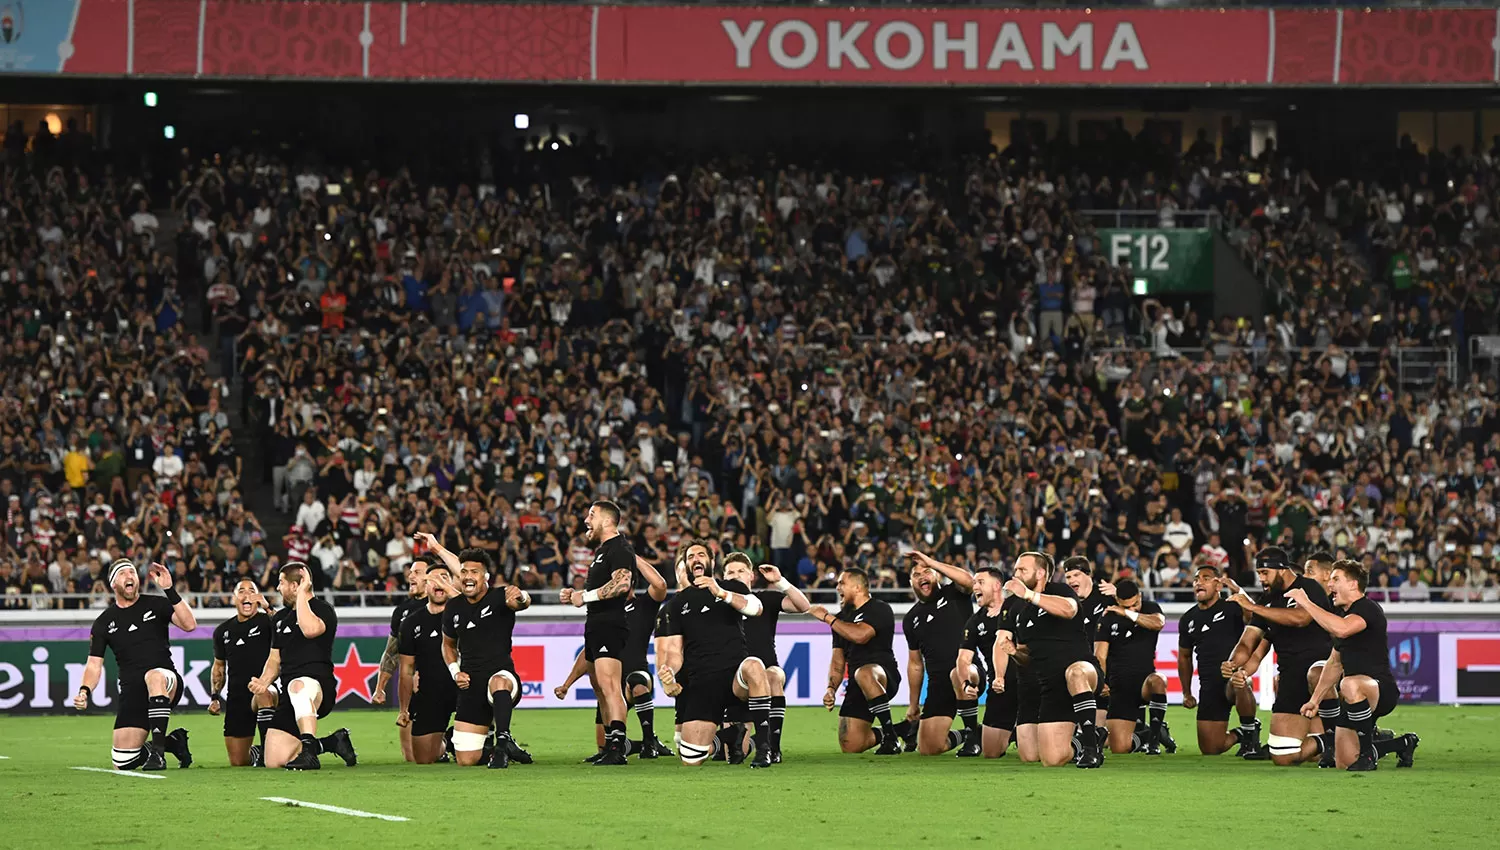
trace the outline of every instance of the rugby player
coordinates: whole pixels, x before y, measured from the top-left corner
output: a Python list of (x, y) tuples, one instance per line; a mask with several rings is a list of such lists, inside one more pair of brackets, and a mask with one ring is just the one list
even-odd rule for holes
[(1375, 740), (1375, 721), (1393, 711), (1399, 699), (1399, 689), (1389, 667), (1388, 624), (1382, 606), (1365, 596), (1369, 573), (1360, 562), (1346, 559), (1335, 562), (1329, 576), (1336, 610), (1331, 612), (1316, 605), (1302, 588), (1292, 588), (1286, 596), (1311, 615), (1313, 622), (1332, 637), (1333, 648), (1316, 687), (1301, 711), (1308, 718), (1318, 711), (1323, 699), (1336, 691), (1343, 704), (1343, 717), (1336, 735), (1336, 765), (1351, 771), (1374, 771), (1380, 757), (1391, 752), (1398, 753), (1398, 767), (1411, 767), (1419, 737), (1410, 733), (1384, 740)]
[(800, 614), (809, 611), (811, 604), (805, 594), (784, 577), (778, 568), (767, 563), (753, 569), (749, 556), (736, 551), (725, 558), (725, 577), (753, 588), (751, 592), (762, 604), (761, 616), (745, 618), (744, 628), (749, 654), (765, 665), (770, 697), (770, 723), (768, 743), (771, 763), (781, 763), (782, 757), (780, 745), (786, 710), (785, 686), (786, 674), (779, 664), (775, 641), (778, 618), (781, 612)]
[(764, 608), (743, 582), (723, 577), (722, 583), (716, 578), (711, 551), (706, 543), (694, 540), (685, 551), (686, 568), (693, 584), (679, 591), (666, 611), (657, 635), (657, 673), (666, 693), (676, 699), (676, 714), (681, 726), (678, 754), (683, 764), (697, 765), (708, 759), (725, 714), (740, 703), (748, 703), (748, 716), (754, 727), (756, 751), (750, 767), (763, 768), (771, 766), (769, 736), (770, 695), (764, 663), (750, 654), (743, 627), (744, 617), (760, 617)]
[(640, 724), (642, 736), (639, 745), (630, 742), (629, 752), (637, 753), (642, 760), (674, 755), (657, 737), (654, 727), (654, 699), (655, 685), (647, 655), (660, 608), (667, 597), (667, 584), (652, 564), (636, 555), (636, 570), (647, 585), (645, 592), (633, 596), (626, 604), (628, 632), (625, 650), (620, 659), (627, 691), (625, 697)]
[(1027, 601), (1018, 619), (1017, 647), (1024, 646), (1034, 671), (1037, 693), (1037, 753), (1043, 766), (1061, 766), (1076, 760), (1073, 741), (1075, 726), (1080, 734), (1076, 766), (1095, 769), (1103, 764), (1103, 735), (1096, 723), (1096, 693), (1101, 681), (1100, 672), (1089, 645), (1076, 594), (1066, 583), (1049, 580), (1054, 568), (1051, 557), (1041, 552), (1024, 552), (1016, 558), (1012, 576), (1004, 590)]
[[(1097, 640), (1100, 625), (1108, 608), (1115, 603), (1116, 590), (1113, 584), (1101, 577), (1096, 579), (1092, 562), (1084, 556), (1072, 556), (1063, 560), (1060, 566), (1063, 573), (1064, 582), (1074, 591), (1080, 601), (1080, 615), (1086, 628), (1089, 645), (1093, 646)], [(1108, 692), (1103, 692), (1097, 697), (1096, 723), (1100, 728), (1104, 728), (1108, 718), (1110, 699)]]
[[(1197, 710), (1197, 732), (1199, 751), (1204, 755), (1219, 755), (1239, 743), (1243, 752), (1259, 751), (1260, 723), (1256, 716), (1257, 704), (1249, 688), (1232, 689), (1221, 668), (1231, 655), (1241, 635), (1244, 623), (1242, 611), (1236, 603), (1221, 598), (1222, 574), (1216, 566), (1201, 563), (1196, 570), (1194, 585), (1195, 605), (1183, 614), (1179, 622), (1178, 672), (1183, 692), (1183, 707)], [(1199, 697), (1193, 696), (1192, 675), (1195, 653), (1197, 662)], [(1237, 729), (1228, 729), (1231, 706), (1236, 710), (1240, 724)]]
[[(967, 570), (937, 561), (924, 553), (911, 551), (910, 585), (917, 600), (905, 616), (903, 626), (908, 648), (907, 678), (910, 697), (906, 717), (907, 723), (916, 724), (917, 752), (922, 755), (937, 755), (953, 749), (964, 742), (964, 734), (952, 729), (957, 710), (957, 695), (952, 685), (965, 626), (973, 612), (972, 597), (974, 578)], [(925, 703), (921, 698), (924, 676), (928, 683)]]
[[(494, 565), (487, 550), (469, 547), (454, 555), (435, 540), (430, 540), (431, 550), (448, 568), (447, 574), (441, 571), (429, 578), (429, 593), (439, 586), (449, 597), (442, 620), (444, 662), (457, 688), (452, 739), (456, 762), (461, 766), (474, 766), (484, 761), (490, 769), (507, 769), (512, 762), (531, 764), (531, 757), (515, 743), (511, 733), (512, 713), (522, 693), (511, 654), (516, 612), (530, 607), (530, 596), (519, 588), (502, 582), (492, 587), (489, 578)], [(493, 747), (486, 753), (486, 736), (493, 729), (495, 738)], [(452, 583), (451, 573), (458, 572), (458, 586)]]
[[(1003, 598), (1004, 577), (997, 568), (985, 567), (975, 573), (973, 581), (979, 608), (967, 621), (953, 673), (956, 709), (965, 729), (965, 741), (956, 756), (998, 758), (1005, 754), (1016, 727), (1016, 701), (1018, 665), (1008, 665), (999, 672), (994, 659), (994, 647), (997, 636), (1003, 631), (1014, 633), (1015, 619), (1022, 603), (1019, 597)], [(982, 725), (979, 720), (977, 703), (982, 690), (989, 690)]]
[[(408, 584), (409, 598), (393, 607), (388, 638), (382, 656), (376, 685), (371, 701), (373, 705), (382, 705), (386, 702), (388, 686), (399, 666), (399, 637), (402, 623), (411, 615), (426, 608), (426, 586), (424, 577), (429, 565), (429, 555), (416, 556), (405, 571)], [(408, 762), (414, 761), (410, 726), (398, 724), (400, 742), (404, 760)], [(424, 542), (424, 533), (418, 533), (413, 536), (419, 545)], [(403, 695), (398, 694), (398, 706)]]
[[(1311, 725), (1301, 710), (1312, 694), (1308, 684), (1308, 670), (1328, 657), (1332, 645), (1327, 634), (1316, 625), (1308, 608), (1317, 607), (1329, 612), (1333, 606), (1322, 586), (1305, 576), (1298, 576), (1284, 550), (1273, 546), (1261, 550), (1256, 556), (1255, 569), (1264, 591), (1256, 602), (1230, 581), (1231, 600), (1252, 616), (1230, 658), (1220, 667), (1226, 677), (1235, 676), (1247, 689), (1254, 670), (1247, 665), (1264, 636), (1277, 652), (1279, 678), (1268, 745), (1273, 763), (1288, 767), (1318, 755), (1330, 741), (1321, 736), (1308, 737)], [(1303, 589), (1300, 604), (1287, 595), (1292, 589)]]
[[(410, 749), (411, 761), (418, 764), (429, 764), (441, 762), (446, 754), (445, 732), (457, 705), (458, 691), (455, 681), (448, 671), (444, 653), (444, 622), (452, 579), (448, 565), (438, 560), (423, 569), (425, 588), (421, 608), (410, 612), (399, 622), (398, 649), (399, 662), (398, 715), (397, 722)], [(440, 575), (442, 580), (425, 581), (426, 575)]]
[(1159, 604), (1144, 599), (1134, 581), (1125, 580), (1116, 584), (1116, 602), (1106, 608), (1095, 637), (1094, 652), (1105, 679), (1111, 699), (1106, 722), (1110, 751), (1120, 755), (1136, 750), (1135, 736), (1137, 719), (1143, 705), (1149, 705), (1150, 721), (1142, 751), (1150, 755), (1161, 754), (1166, 703), (1166, 682), (1155, 670), (1155, 655), (1158, 636), (1166, 622)]
[[(837, 691), (845, 679), (847, 667), (849, 683), (840, 711), (839, 744), (844, 753), (864, 752), (876, 746), (876, 755), (900, 755), (903, 744), (891, 718), (890, 699), (899, 693), (901, 680), (892, 647), (895, 628), (894, 614), (888, 604), (870, 596), (868, 573), (858, 568), (845, 568), (838, 578), (837, 589), (842, 607), (837, 615), (829, 613), (824, 606), (814, 605), (807, 611), (810, 616), (830, 626), (833, 637), (833, 652), (829, 672), (829, 684), (822, 703), (831, 711), (837, 700)], [(878, 731), (872, 726), (877, 719), (881, 725)]]
[(272, 646), (261, 674), (247, 684), (251, 694), (265, 695), (280, 681), (278, 702), (266, 735), (264, 762), (268, 768), (284, 767), (290, 770), (320, 770), (319, 753), (333, 752), (352, 768), (358, 761), (347, 729), (340, 729), (320, 739), (316, 734), (317, 722), (332, 712), (337, 692), (332, 659), (332, 648), (337, 629), (337, 616), (333, 608), (314, 595), (309, 568), (301, 561), (291, 561), (280, 568), (278, 589), (285, 605), (272, 617), (273, 633)]
[(597, 548), (586, 577), (584, 591), (562, 588), (559, 601), (579, 607), (586, 606), (584, 659), (589, 666), (591, 684), (600, 701), (600, 708), (606, 731), (605, 747), (608, 752), (595, 761), (595, 765), (622, 765), (627, 763), (628, 741), (626, 729), (622, 658), (629, 638), (629, 619), (625, 609), (630, 597), (636, 564), (631, 543), (619, 532), (620, 510), (612, 501), (602, 500), (592, 503), (585, 517), (586, 536)]
[(184, 728), (167, 733), (172, 706), (182, 698), (182, 682), (170, 655), (169, 624), (188, 632), (197, 628), (194, 613), (173, 586), (171, 571), (161, 564), (152, 563), (147, 575), (163, 592), (165, 598), (142, 595), (138, 571), (132, 562), (122, 558), (111, 565), (107, 580), (114, 594), (113, 604), (97, 617), (91, 629), (90, 649), (79, 689), (73, 701), (75, 709), (84, 711), (102, 676), (105, 648), (113, 651), (118, 671), (115, 724), (112, 739), (112, 765), (118, 770), (164, 770), (164, 752), (170, 752), (184, 769), (193, 762)]
[[(223, 714), (225, 746), (231, 766), (263, 766), (266, 733), (274, 714), (278, 695), (274, 687), (263, 694), (252, 695), (248, 687), (249, 680), (264, 667), (273, 641), (273, 627), (268, 604), (260, 593), (254, 579), (247, 576), (236, 582), (233, 593), (235, 615), (218, 626), (213, 634), (214, 659), (211, 672), (211, 696), (208, 710), (211, 715)], [(253, 744), (257, 729), (260, 737), (260, 745)]]

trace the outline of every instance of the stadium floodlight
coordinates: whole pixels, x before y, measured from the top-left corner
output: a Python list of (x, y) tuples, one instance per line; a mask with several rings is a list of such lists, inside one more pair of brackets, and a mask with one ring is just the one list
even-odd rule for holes
[(163, 133), (164, 138), (170, 140), (175, 139), (176, 132), (174, 126), (169, 124), (164, 126)]
[(1133, 282), (1133, 291), (1136, 296), (1144, 296), (1148, 294), (1148, 281), (1144, 278), (1135, 278)]
[(529, 115), (525, 113), (516, 113), (514, 116), (514, 127), (518, 130), (525, 130), (529, 129), (530, 123)]
[(158, 100), (157, 93), (153, 91), (148, 91), (144, 93), (144, 105), (149, 108), (155, 108), (158, 104)]

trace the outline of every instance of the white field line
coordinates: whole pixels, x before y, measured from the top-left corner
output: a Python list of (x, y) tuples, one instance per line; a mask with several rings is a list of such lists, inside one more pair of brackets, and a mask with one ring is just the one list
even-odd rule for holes
[(151, 773), (145, 773), (133, 771), (122, 771), (111, 769), (106, 769), (93, 767), (75, 766), (70, 769), (81, 771), (95, 772), (113, 775), (122, 777), (160, 780), (166, 778), (163, 775)]
[(330, 805), (314, 803), (281, 797), (261, 797), (262, 800), (298, 807), (304, 807), (339, 814), (357, 817), (377, 819), (394, 822), (408, 822), (408, 818), (369, 812)]

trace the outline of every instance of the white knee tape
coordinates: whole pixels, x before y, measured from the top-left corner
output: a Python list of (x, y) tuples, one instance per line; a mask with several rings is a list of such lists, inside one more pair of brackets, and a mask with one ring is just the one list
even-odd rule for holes
[(1302, 740), (1298, 738), (1273, 734), (1268, 736), (1268, 749), (1273, 756), (1278, 755), (1286, 756), (1298, 754), (1301, 750)]
[(513, 695), (519, 697), (521, 689), (519, 681), (514, 674), (507, 670), (503, 670), (495, 675), (509, 683), (509, 689)]
[(153, 668), (147, 673), (157, 673), (162, 675), (166, 680), (166, 689), (169, 694), (174, 693), (177, 689), (179, 683), (179, 679), (175, 671), (169, 668)]
[[(294, 717), (299, 720), (306, 717), (317, 717), (317, 707), (315, 701), (321, 694), (321, 687), (317, 680), (310, 677), (301, 677), (288, 684), (288, 699), (293, 709)], [(300, 689), (291, 689), (290, 684), (301, 683)]]
[(683, 742), (682, 734), (681, 734), (680, 730), (674, 733), (674, 743), (677, 749), (681, 749)]
[(115, 768), (121, 770), (134, 770), (140, 765), (138, 760), (142, 750), (138, 748), (134, 749), (128, 749), (112, 748), (112, 761)]
[(485, 734), (455, 730), (452, 735), (452, 741), (455, 752), (474, 752), (482, 750), (486, 738)]
[(744, 678), (744, 669), (745, 662), (742, 662), (736, 672), (735, 679), (735, 684), (744, 689), (748, 690), (748, 685)]
[(701, 763), (708, 758), (710, 752), (709, 748), (703, 747), (683, 742), (678, 745), (679, 753), (683, 763), (689, 765), (696, 765)]
[(1324, 667), (1327, 663), (1327, 659), (1323, 659), (1314, 662), (1309, 666), (1309, 670), (1316, 669)]

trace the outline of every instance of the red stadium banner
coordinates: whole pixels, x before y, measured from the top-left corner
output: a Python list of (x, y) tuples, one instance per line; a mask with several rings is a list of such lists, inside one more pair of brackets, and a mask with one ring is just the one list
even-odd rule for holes
[(533, 5), (325, 0), (4, 0), (9, 12), (0, 23), (0, 73), (212, 78), (775, 85), (984, 86), (1493, 86), (1500, 83), (1495, 9), (1233, 9), (1041, 10)]

